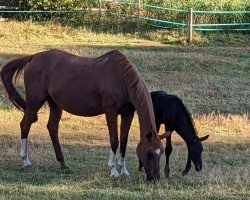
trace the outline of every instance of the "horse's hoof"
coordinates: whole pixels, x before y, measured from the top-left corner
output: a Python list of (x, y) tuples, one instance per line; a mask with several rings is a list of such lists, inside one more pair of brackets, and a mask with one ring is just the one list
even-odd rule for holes
[(31, 166), (30, 162), (29, 164), (25, 164), (21, 167), (24, 169), (29, 169)]
[(115, 170), (111, 172), (110, 176), (111, 178), (114, 177), (114, 178), (118, 178), (120, 174), (119, 174), (117, 170)]
[(138, 167), (138, 171), (141, 172), (145, 171), (144, 170), (144, 168), (142, 167)]
[(129, 172), (125, 169), (122, 169), (120, 173), (121, 176), (131, 177), (130, 176)]

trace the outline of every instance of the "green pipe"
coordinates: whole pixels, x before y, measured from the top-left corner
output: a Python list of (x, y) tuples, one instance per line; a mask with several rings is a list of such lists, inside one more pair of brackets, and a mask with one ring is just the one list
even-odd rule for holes
[(250, 13), (250, 11), (204, 11), (194, 10), (193, 13), (206, 14), (239, 14)]
[(151, 5), (145, 4), (143, 4), (143, 7), (146, 8), (150, 8), (158, 10), (166, 10), (170, 11), (183, 12), (189, 12), (186, 10), (179, 9), (169, 8), (163, 7)]
[(89, 12), (91, 11), (83, 10), (77, 10), (65, 11), (67, 10), (63, 11), (49, 10), (27, 10), (29, 11), (25, 10), (27, 11), (17, 10), (0, 10), (0, 13), (76, 13)]
[(154, 18), (150, 18), (141, 16), (140, 18), (144, 19), (145, 20), (156, 22), (165, 23), (176, 25), (184, 26), (188, 25), (185, 23), (175, 22), (163, 20), (156, 19)]
[(198, 28), (193, 29), (196, 31), (223, 31), (227, 30), (234, 31), (250, 31), (250, 29), (212, 29)]
[(243, 26), (250, 25), (250, 23), (229, 23), (227, 24), (194, 24), (191, 26), (195, 27), (199, 27), (214, 26)]

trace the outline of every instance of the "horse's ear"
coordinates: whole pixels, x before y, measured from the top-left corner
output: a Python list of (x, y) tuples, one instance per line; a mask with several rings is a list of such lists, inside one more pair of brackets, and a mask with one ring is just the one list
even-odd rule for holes
[(146, 136), (147, 139), (151, 139), (153, 135), (152, 131), (151, 133), (150, 131)]
[(160, 139), (162, 139), (166, 138), (170, 136), (172, 132), (168, 132), (170, 131), (167, 132), (160, 135), (158, 135)]
[(204, 136), (198, 139), (201, 141), (201, 142), (205, 140), (209, 137), (209, 135), (205, 135), (207, 136)]

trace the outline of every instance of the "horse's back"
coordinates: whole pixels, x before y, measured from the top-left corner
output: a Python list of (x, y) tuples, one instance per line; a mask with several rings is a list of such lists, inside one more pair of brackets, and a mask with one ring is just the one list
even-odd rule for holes
[(46, 93), (61, 107), (65, 110), (73, 114), (79, 115), (90, 116), (101, 114), (104, 112), (103, 107), (107, 107), (113, 105), (117, 101), (126, 101), (125, 92), (123, 91), (124, 87), (123, 87), (118, 66), (117, 68), (116, 57), (122, 55), (117, 51), (113, 51), (96, 58), (90, 58), (77, 56), (60, 50), (49, 50), (49, 51), (38, 53), (27, 66), (25, 70), (25, 78), (26, 92), (33, 96), (39, 96)]

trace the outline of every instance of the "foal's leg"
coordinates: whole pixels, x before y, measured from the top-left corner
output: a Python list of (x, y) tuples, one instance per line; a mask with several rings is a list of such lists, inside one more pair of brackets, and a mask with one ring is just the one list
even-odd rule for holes
[(119, 175), (119, 174), (116, 168), (116, 153), (119, 143), (118, 138), (118, 134), (117, 130), (118, 128), (117, 123), (118, 115), (115, 111), (113, 112), (107, 112), (106, 114), (106, 118), (109, 131), (110, 138), (110, 142), (111, 146), (110, 155), (108, 165), (111, 170), (111, 177), (118, 177)]
[(50, 112), (49, 119), (47, 124), (47, 128), (49, 132), (52, 142), (56, 156), (57, 160), (59, 161), (61, 165), (61, 169), (68, 169), (68, 167), (65, 162), (64, 159), (64, 157), (61, 148), (58, 136), (58, 132), (59, 122), (61, 118), (62, 113), (62, 109), (57, 106), (52, 100), (48, 100), (48, 101), (50, 108)]
[[(172, 145), (171, 138), (171, 134), (167, 137), (166, 138), (166, 146), (165, 151), (166, 161), (165, 170), (164, 168), (165, 175), (168, 179), (169, 178), (170, 170), (169, 163), (169, 159), (172, 152)], [(166, 130), (165, 128), (166, 132), (168, 132), (167, 129)]]
[(120, 175), (130, 176), (127, 170), (126, 169), (125, 156), (127, 144), (128, 137), (129, 131), (131, 125), (132, 119), (133, 121), (134, 114), (129, 115), (125, 115), (121, 114), (121, 119), (120, 134), (120, 152), (121, 156), (118, 162), (119, 167), (120, 165), (121, 170)]
[(189, 154), (188, 152), (187, 164), (186, 162), (186, 167), (182, 173), (183, 176), (187, 175), (189, 171), (191, 168), (191, 159)]

